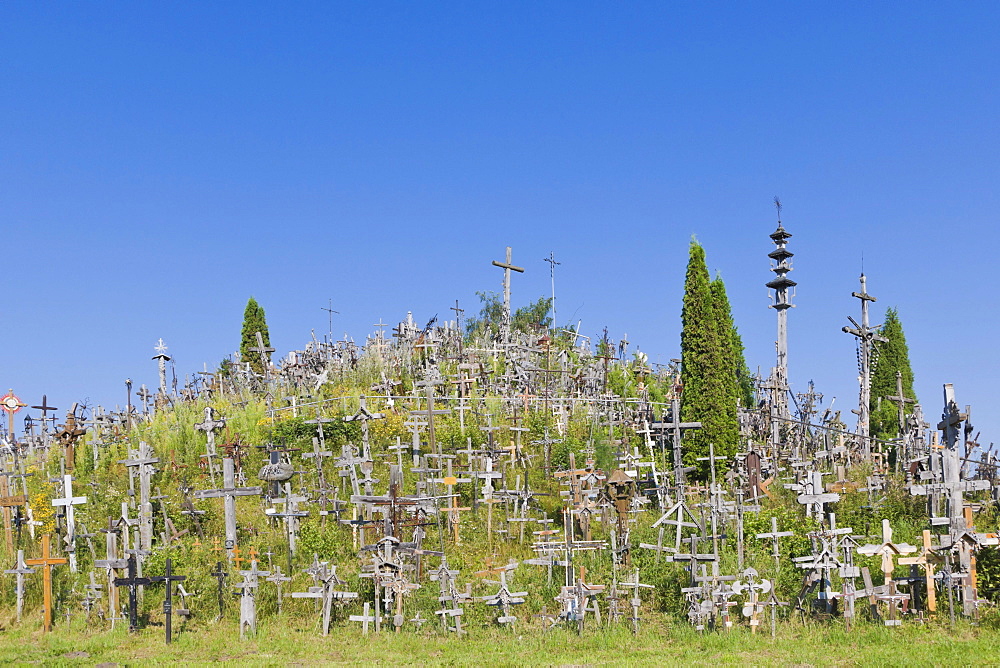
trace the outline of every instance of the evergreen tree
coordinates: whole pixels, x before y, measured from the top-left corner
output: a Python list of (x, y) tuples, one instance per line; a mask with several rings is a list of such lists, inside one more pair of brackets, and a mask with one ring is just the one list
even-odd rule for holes
[(753, 385), (751, 373), (745, 361), (744, 348), (741, 337), (732, 318), (731, 308), (724, 283), (721, 277), (717, 275), (711, 284), (714, 309), (716, 313), (720, 340), (723, 346), (726, 365), (732, 370), (733, 397), (739, 406), (750, 407), (753, 403)]
[[(880, 333), (888, 341), (876, 344), (877, 358), (871, 380), (870, 433), (877, 438), (890, 439), (896, 437), (899, 431), (898, 404), (886, 397), (897, 396), (897, 371), (901, 373), (903, 396), (915, 400), (916, 396), (912, 386), (914, 380), (905, 336), (896, 308), (888, 308)], [(905, 414), (912, 413), (912, 404), (907, 404)]]
[[(270, 347), (269, 334), (264, 310), (251, 295), (245, 309), (241, 337), (240, 353), (242, 362), (248, 362), (253, 370), (259, 374), (264, 374), (264, 364), (260, 353), (250, 351), (254, 348), (258, 348), (256, 333), (260, 331), (265, 347)], [(266, 357), (270, 362), (270, 353)]]
[(730, 344), (723, 344), (703, 248), (696, 241), (692, 241), (686, 275), (682, 315), (681, 349), (682, 369), (681, 420), (686, 421), (700, 421), (703, 427), (685, 436), (684, 460), (687, 465), (697, 466), (700, 476), (704, 478), (709, 470), (706, 462), (696, 462), (697, 457), (708, 456), (710, 443), (714, 444), (716, 455), (727, 456), (735, 453), (738, 436), (738, 427), (732, 366), (728, 366), (723, 354)]

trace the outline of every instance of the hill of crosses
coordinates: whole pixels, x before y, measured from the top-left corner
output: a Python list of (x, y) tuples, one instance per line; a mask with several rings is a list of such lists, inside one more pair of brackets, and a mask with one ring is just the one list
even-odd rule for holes
[(261, 306), (250, 299), (240, 353), (179, 383), (166, 344), (155, 346), (158, 387), (129, 387), (128, 404), (115, 410), (20, 401), (13, 391), (0, 402), (12, 426), (18, 410), (29, 415), (22, 434), (11, 428), (0, 453), (3, 528), (0, 612), (6, 624), (47, 630), (83, 616), (90, 630), (120, 626), (173, 638), (209, 624), (230, 625), (234, 637), (251, 637), (265, 618), (318, 634), (430, 633), (475, 635), (498, 625), (521, 632), (566, 626), (580, 633), (611, 625), (633, 630), (667, 618), (711, 634), (740, 626), (765, 635), (792, 621), (899, 626), (941, 617), (976, 619), (998, 591), (995, 519), (996, 459), (978, 448), (968, 414), (946, 383), (938, 421), (914, 399), (904, 337), (895, 313), (873, 327), (865, 278), (856, 293), (861, 310), (843, 330), (857, 341), (860, 387), (856, 427), (819, 408), (821, 396), (812, 386), (796, 395), (788, 388), (787, 319), (792, 299), (790, 235), (780, 224), (774, 233), (770, 283), (778, 330), (776, 364), (765, 377), (749, 374), (722, 282), (709, 280), (702, 247), (692, 243), (682, 310), (681, 360), (656, 366), (626, 341), (589, 340), (577, 330), (554, 326), (548, 298), (511, 312), (511, 279), (522, 269), (502, 260), (503, 293), (484, 293), (481, 313), (422, 324), (409, 315), (394, 327), (382, 326), (360, 345), (351, 340), (315, 339), (276, 361)]

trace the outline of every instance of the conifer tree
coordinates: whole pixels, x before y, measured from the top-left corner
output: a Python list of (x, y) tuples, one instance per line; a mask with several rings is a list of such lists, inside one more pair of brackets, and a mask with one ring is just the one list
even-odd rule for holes
[[(270, 347), (269, 334), (264, 310), (251, 295), (245, 309), (241, 337), (240, 355), (243, 362), (248, 362), (253, 370), (259, 374), (264, 374), (264, 364), (260, 353), (250, 351), (258, 346), (256, 333), (260, 331), (265, 347)], [(266, 355), (267, 359), (270, 360), (270, 355)]]
[(709, 469), (706, 462), (697, 462), (696, 458), (707, 456), (710, 443), (714, 444), (716, 454), (724, 456), (735, 453), (738, 433), (733, 375), (724, 358), (724, 350), (730, 346), (720, 341), (720, 327), (716, 313), (704, 250), (696, 241), (692, 241), (686, 275), (682, 315), (681, 349), (682, 369), (681, 420), (702, 422), (702, 427), (685, 437), (684, 460), (687, 465), (696, 466), (701, 477), (706, 477)]
[[(897, 371), (901, 373), (903, 396), (915, 400), (916, 396), (913, 387), (914, 378), (909, 358), (907, 342), (896, 308), (888, 308), (880, 334), (888, 340), (877, 345), (877, 359), (871, 380), (870, 433), (877, 438), (890, 439), (896, 437), (899, 431), (898, 404), (886, 397), (897, 396)], [(912, 404), (907, 404), (905, 414), (912, 413)]]
[(734, 401), (738, 402), (738, 406), (749, 407), (753, 404), (753, 384), (751, 374), (745, 360), (743, 342), (732, 318), (731, 308), (724, 283), (721, 276), (717, 275), (711, 283), (713, 306), (716, 313), (720, 340), (723, 346), (725, 364), (732, 370), (733, 393)]

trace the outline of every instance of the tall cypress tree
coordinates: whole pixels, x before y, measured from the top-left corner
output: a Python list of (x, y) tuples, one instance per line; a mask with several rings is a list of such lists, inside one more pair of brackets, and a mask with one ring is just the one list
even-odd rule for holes
[(724, 350), (730, 346), (722, 342), (703, 248), (696, 241), (692, 241), (686, 275), (682, 315), (681, 349), (682, 371), (681, 418), (685, 421), (700, 421), (703, 427), (685, 437), (684, 460), (687, 465), (696, 466), (700, 476), (704, 478), (709, 470), (707, 462), (697, 462), (696, 458), (707, 456), (710, 443), (714, 444), (717, 455), (728, 455), (735, 452), (738, 433), (733, 376), (725, 361)]
[[(877, 359), (871, 380), (870, 430), (874, 437), (887, 439), (896, 437), (899, 431), (897, 402), (886, 398), (892, 396), (897, 396), (897, 371), (901, 373), (903, 396), (915, 400), (916, 396), (913, 387), (914, 378), (909, 358), (907, 342), (896, 308), (888, 308), (880, 334), (888, 340), (877, 345)], [(912, 404), (907, 404), (905, 414), (912, 413)]]
[[(264, 374), (264, 365), (260, 353), (250, 351), (258, 346), (256, 335), (257, 331), (261, 333), (265, 347), (270, 347), (269, 333), (264, 310), (251, 295), (245, 309), (241, 337), (240, 355), (243, 361), (248, 362), (253, 370), (259, 374)], [(268, 362), (271, 355), (267, 355)]]
[(733, 393), (733, 401), (744, 407), (750, 407), (753, 403), (753, 384), (751, 374), (745, 360), (744, 347), (741, 337), (732, 318), (731, 308), (724, 282), (718, 274), (711, 284), (713, 306), (716, 313), (720, 340), (723, 346), (725, 363), (732, 373)]

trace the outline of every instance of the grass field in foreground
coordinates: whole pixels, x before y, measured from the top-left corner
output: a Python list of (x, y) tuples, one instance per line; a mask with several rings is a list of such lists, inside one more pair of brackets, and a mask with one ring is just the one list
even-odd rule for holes
[(1000, 631), (960, 625), (953, 629), (944, 624), (910, 625), (894, 629), (865, 624), (848, 633), (841, 626), (784, 624), (774, 640), (766, 633), (754, 635), (742, 627), (726, 632), (699, 633), (686, 626), (649, 625), (636, 637), (625, 628), (589, 629), (581, 636), (559, 627), (544, 633), (536, 628), (480, 630), (462, 638), (442, 635), (438, 629), (362, 636), (358, 627), (336, 627), (326, 639), (311, 631), (285, 629), (276, 619), (262, 623), (255, 638), (241, 641), (233, 624), (203, 625), (196, 631), (181, 632), (170, 647), (164, 644), (162, 629), (149, 628), (132, 635), (122, 628), (111, 631), (89, 632), (84, 628), (63, 628), (44, 635), (39, 628), (0, 632), (0, 664), (68, 665), (181, 663), (191, 665), (223, 662), (235, 665), (315, 665), (319, 664), (446, 665), (708, 665), (712, 664), (844, 666), (849, 665), (979, 665), (1000, 663)]

